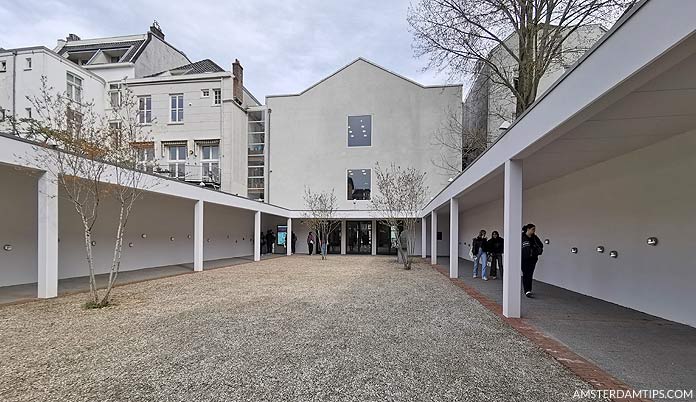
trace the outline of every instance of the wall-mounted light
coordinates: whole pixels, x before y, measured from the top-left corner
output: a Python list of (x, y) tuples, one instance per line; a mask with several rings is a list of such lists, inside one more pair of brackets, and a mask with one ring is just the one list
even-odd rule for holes
[(550, 245), (550, 240), (549, 239), (545, 239), (544, 242), (544, 243), (548, 245), (549, 243)]
[(175, 237), (171, 236), (170, 238), (170, 242), (171, 240), (173, 242), (175, 239)]
[(228, 233), (226, 237), (227, 237), (228, 240), (230, 237), (230, 236)]
[(12, 251), (13, 247), (12, 245), (8, 244), (7, 244), (3, 246), (3, 249), (6, 251)]
[(143, 239), (147, 238), (147, 234), (143, 233), (142, 235), (141, 233), (141, 236)]
[(656, 246), (658, 243), (658, 239), (655, 237), (648, 237), (646, 241), (647, 245), (654, 246)]
[(604, 253), (605, 249), (604, 246), (597, 246), (596, 249), (597, 252), (600, 253)]
[(610, 251), (610, 254), (609, 254), (611, 258), (618, 258), (618, 252), (615, 250)]
[(189, 234), (187, 234), (187, 239), (191, 239), (191, 235)]
[(570, 250), (571, 253), (576, 254), (578, 253), (578, 248), (574, 247), (573, 246)]
[(96, 241), (92, 240), (94, 241), (91, 241), (91, 245), (94, 246), (96, 246)]
[(207, 242), (210, 242), (212, 240), (209, 238), (207, 238)]
[(132, 248), (133, 246), (134, 248), (134, 243), (133, 242), (129, 242), (128, 245), (128, 247)]

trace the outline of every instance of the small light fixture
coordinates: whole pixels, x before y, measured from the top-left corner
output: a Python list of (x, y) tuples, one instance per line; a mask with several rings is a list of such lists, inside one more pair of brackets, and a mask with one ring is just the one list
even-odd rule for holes
[(189, 234), (187, 234), (187, 239), (191, 239), (191, 235)]
[(544, 240), (544, 242), (546, 245), (550, 244), (550, 240), (548, 238)]
[(91, 243), (92, 246), (96, 246), (96, 241), (92, 240)]
[(134, 248), (134, 243), (133, 242), (129, 242), (128, 245), (128, 247), (132, 248), (133, 246)]
[(207, 238), (207, 242), (210, 242), (212, 240), (209, 238)]
[(227, 237), (228, 240), (230, 237), (230, 236), (228, 233), (226, 237)]
[(7, 251), (11, 251), (13, 250), (13, 246), (9, 244), (5, 244), (3, 247), (4, 250)]
[(654, 246), (656, 246), (658, 243), (658, 239), (655, 237), (648, 237), (646, 241), (647, 245)]
[(147, 239), (147, 234), (143, 233), (142, 235), (141, 233), (141, 238), (145, 239), (146, 237)]
[(597, 252), (600, 253), (604, 253), (605, 249), (604, 246), (597, 246), (596, 249)]
[(610, 251), (610, 254), (609, 254), (611, 258), (618, 258), (618, 252), (615, 250)]
[(453, 182), (454, 180), (454, 178), (450, 177), (449, 179), (448, 177), (448, 182)]
[(170, 239), (170, 240), (172, 243), (175, 239), (175, 237), (171, 236)]
[(578, 253), (578, 248), (576, 247), (572, 247), (570, 250), (571, 253), (576, 254)]

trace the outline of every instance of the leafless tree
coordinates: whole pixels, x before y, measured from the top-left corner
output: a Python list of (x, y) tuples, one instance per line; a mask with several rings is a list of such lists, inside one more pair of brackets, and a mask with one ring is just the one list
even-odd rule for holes
[(337, 200), (334, 191), (326, 192), (312, 192), (309, 187), (305, 187), (304, 198), (306, 209), (302, 216), (309, 227), (316, 235), (318, 252), (320, 250), (322, 256), (322, 260), (326, 259), (328, 242), (330, 236), (335, 230), (339, 229), (341, 224), (336, 215), (337, 207)]
[(428, 189), (425, 180), (426, 173), (412, 167), (402, 168), (393, 163), (385, 169), (377, 163), (374, 167), (377, 191), (373, 193), (371, 201), (372, 209), (382, 222), (392, 228), (397, 228), (396, 245), (398, 253), (398, 260), (402, 262), (405, 269), (411, 269), (412, 257), (415, 253), (416, 229), (418, 221), (417, 214), (419, 210), (425, 203)]
[(417, 5), (410, 7), (407, 18), (414, 36), (414, 46), (417, 56), (429, 56), (428, 68), (444, 71), (448, 70), (451, 76), (484, 74), (493, 82), (512, 92), (516, 101), (515, 115), (518, 116), (535, 101), (541, 78), (555, 62), (576, 59), (593, 43), (569, 43), (568, 38), (579, 29), (585, 26), (597, 24), (607, 28), (636, 0), (420, 0)]
[(438, 154), (433, 156), (431, 161), (435, 167), (439, 169), (442, 174), (448, 177), (453, 177), (457, 175), (472, 161), (485, 150), (488, 144), (486, 128), (468, 125), (471, 120), (464, 122), (456, 112), (449, 111), (442, 125), (434, 134), (432, 138), (433, 145), (437, 145), (440, 150)]
[[(98, 308), (109, 305), (112, 289), (118, 276), (123, 248), (123, 239), (129, 216), (135, 203), (146, 189), (155, 183), (154, 178), (143, 173), (148, 162), (138, 162), (136, 144), (143, 143), (147, 138), (138, 122), (138, 109), (136, 100), (128, 88), (124, 88), (119, 102), (112, 105), (111, 116), (97, 110), (93, 103), (84, 101), (74, 94), (54, 93), (54, 89), (49, 86), (43, 76), (40, 94), (34, 97), (27, 97), (36, 113), (35, 119), (22, 119), (18, 132), (20, 136), (36, 141), (35, 154), (18, 157), (31, 160), (33, 165), (49, 173), (58, 184), (61, 196), (68, 200), (77, 213), (84, 231), (84, 244), (88, 266), (91, 298), (87, 307)], [(111, 197), (119, 208), (114, 237), (113, 254), (109, 270), (109, 278), (104, 292), (100, 296), (95, 277), (96, 270), (93, 249), (93, 231), (98, 221), (100, 206), (107, 197)]]

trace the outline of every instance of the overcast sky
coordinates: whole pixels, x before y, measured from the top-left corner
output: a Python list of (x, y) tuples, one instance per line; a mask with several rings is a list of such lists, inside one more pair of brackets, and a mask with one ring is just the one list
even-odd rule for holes
[(209, 58), (228, 70), (236, 57), (244, 67), (245, 86), (260, 99), (267, 95), (299, 92), (360, 56), (423, 84), (438, 84), (447, 82), (447, 75), (421, 71), (427, 60), (413, 58), (412, 39), (406, 20), (410, 0), (279, 0), (246, 0), (204, 1), (152, 0), (148, 1), (120, 0), (106, 2), (77, 0), (24, 0), (0, 2), (0, 47), (8, 48), (41, 45), (53, 48), (57, 40), (72, 32), (83, 38), (87, 38), (144, 33), (156, 19), (165, 33), (167, 41), (187, 54), (192, 61)]

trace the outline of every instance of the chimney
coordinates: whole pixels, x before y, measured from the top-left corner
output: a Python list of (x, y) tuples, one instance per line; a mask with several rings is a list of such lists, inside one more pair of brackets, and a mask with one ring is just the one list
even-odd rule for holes
[(71, 33), (66, 37), (66, 41), (77, 41), (81, 40), (79, 36), (75, 34)]
[(151, 26), (150, 27), (150, 32), (155, 36), (161, 39), (162, 40), (164, 40), (165, 36), (160, 26), (156, 20), (155, 20)]
[(233, 81), (233, 98), (237, 103), (241, 105), (243, 101), (243, 68), (237, 58), (232, 65)]

